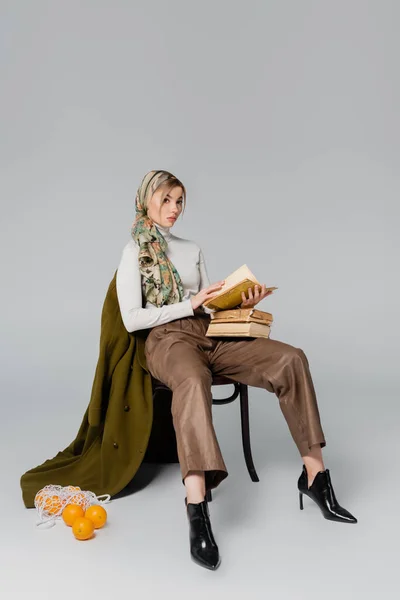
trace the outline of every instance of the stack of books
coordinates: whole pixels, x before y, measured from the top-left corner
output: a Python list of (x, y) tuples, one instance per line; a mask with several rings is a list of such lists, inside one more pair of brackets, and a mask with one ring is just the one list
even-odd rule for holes
[[(206, 335), (210, 337), (263, 337), (268, 338), (270, 335), (270, 330), (273, 319), (272, 314), (255, 308), (240, 308), (242, 301), (241, 292), (245, 292), (246, 297), (248, 297), (248, 288), (251, 287), (254, 292), (255, 285), (262, 286), (245, 264), (225, 279), (225, 284), (218, 294), (203, 304), (210, 309), (215, 309), (215, 312), (210, 314), (211, 320)], [(273, 292), (277, 287), (265, 288)]]
[(214, 337), (270, 337), (270, 331), (273, 318), (271, 313), (252, 308), (235, 309), (218, 311), (211, 314), (211, 320), (205, 336)]

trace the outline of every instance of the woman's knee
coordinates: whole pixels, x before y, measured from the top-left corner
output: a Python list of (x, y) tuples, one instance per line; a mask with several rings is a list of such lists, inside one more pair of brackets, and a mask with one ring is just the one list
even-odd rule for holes
[(284, 354), (287, 359), (288, 362), (297, 361), (300, 359), (305, 363), (308, 364), (308, 360), (306, 355), (302, 348), (287, 345), (287, 348)]
[(296, 354), (298, 356), (304, 360), (304, 359), (307, 360), (307, 357), (303, 349), (299, 348), (295, 348)]

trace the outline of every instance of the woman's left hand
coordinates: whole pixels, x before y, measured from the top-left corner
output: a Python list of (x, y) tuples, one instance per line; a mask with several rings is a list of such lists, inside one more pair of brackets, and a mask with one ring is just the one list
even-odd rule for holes
[(242, 293), (242, 302), (239, 308), (252, 308), (262, 300), (269, 295), (273, 293), (273, 290), (266, 291), (266, 285), (263, 283), (260, 290), (258, 285), (256, 285), (254, 291), (254, 295), (251, 287), (248, 288), (248, 299), (243, 291)]

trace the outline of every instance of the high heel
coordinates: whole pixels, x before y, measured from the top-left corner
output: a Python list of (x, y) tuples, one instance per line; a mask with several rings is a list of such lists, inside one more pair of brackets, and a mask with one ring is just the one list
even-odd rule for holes
[(192, 560), (201, 566), (212, 570), (216, 570), (220, 564), (221, 560), (219, 554), (219, 550), (214, 538), (211, 526), (208, 504), (206, 499), (199, 503), (187, 503), (187, 498), (185, 498), (185, 502), (190, 529), (190, 551)]
[(301, 510), (303, 510), (303, 493), (316, 502), (325, 518), (329, 520), (348, 523), (357, 523), (357, 519), (348, 511), (339, 504), (336, 498), (332, 485), (329, 469), (317, 473), (310, 487), (308, 487), (308, 477), (305, 465), (303, 465), (303, 470), (298, 480), (299, 500)]

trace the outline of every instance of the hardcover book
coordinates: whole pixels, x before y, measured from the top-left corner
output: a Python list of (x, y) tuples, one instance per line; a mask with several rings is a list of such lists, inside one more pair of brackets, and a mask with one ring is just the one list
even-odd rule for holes
[(262, 324), (253, 322), (247, 323), (238, 323), (234, 322), (222, 323), (216, 323), (210, 322), (209, 326), (206, 333), (206, 336), (211, 337), (260, 337), (269, 338), (270, 334), (270, 326), (267, 324)]
[(253, 322), (266, 323), (268, 324), (273, 322), (273, 317), (271, 313), (259, 310), (260, 309), (252, 308), (241, 308), (224, 310), (220, 310), (210, 314), (212, 322)]

